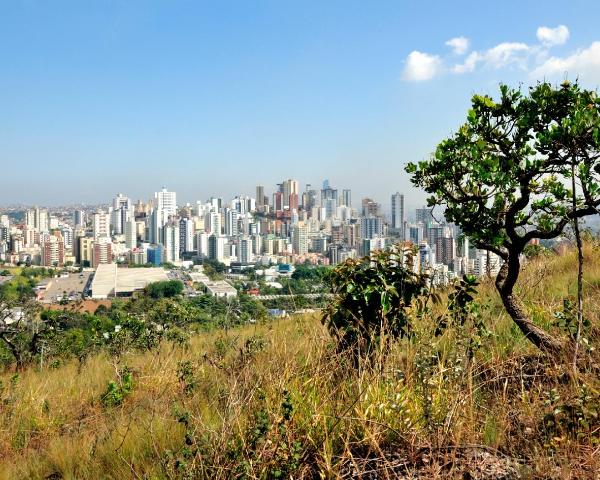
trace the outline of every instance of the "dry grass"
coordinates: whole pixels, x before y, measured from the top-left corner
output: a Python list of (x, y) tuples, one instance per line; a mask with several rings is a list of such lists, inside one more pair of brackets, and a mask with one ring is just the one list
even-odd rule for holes
[[(443, 338), (432, 338), (428, 325), (420, 328), (415, 340), (399, 342), (388, 357), (353, 373), (336, 353), (327, 333), (315, 316), (303, 316), (269, 324), (196, 335), (186, 348), (164, 343), (159, 351), (128, 354), (117, 361), (104, 355), (93, 356), (80, 366), (75, 360), (54, 368), (32, 367), (15, 378), (11, 372), (2, 373), (0, 432), (0, 478), (110, 478), (273, 478), (364, 477), (367, 470), (378, 472), (378, 478), (402, 478), (411, 472), (419, 478), (461, 478), (480, 464), (481, 478), (509, 478), (512, 471), (526, 478), (593, 478), (600, 469), (600, 421), (580, 430), (581, 436), (557, 429), (550, 435), (543, 418), (560, 406), (575, 404), (581, 399), (580, 389), (561, 366), (538, 357), (503, 313), (491, 283), (481, 286), (481, 313), (495, 334), (484, 342), (472, 364), (465, 363), (462, 350), (463, 332), (450, 332)], [(572, 254), (529, 264), (519, 288), (538, 322), (551, 326), (553, 313), (561, 308), (564, 296), (574, 294), (575, 258)], [(600, 322), (600, 263), (598, 251), (586, 247), (586, 314), (594, 327), (591, 340), (597, 347)], [(119, 407), (105, 407), (100, 400), (108, 384), (125, 364), (133, 370), (134, 388)], [(590, 361), (579, 377), (593, 391), (585, 408), (598, 407), (598, 373)], [(193, 378), (178, 379), (178, 369), (183, 361), (191, 362)]]

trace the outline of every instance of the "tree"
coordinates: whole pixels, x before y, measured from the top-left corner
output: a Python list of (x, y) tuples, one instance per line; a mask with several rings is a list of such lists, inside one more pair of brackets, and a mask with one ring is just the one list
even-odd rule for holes
[[(556, 238), (575, 219), (596, 213), (600, 202), (600, 100), (595, 92), (581, 89), (577, 83), (565, 82), (557, 88), (548, 83), (540, 83), (529, 89), (529, 95), (501, 84), (500, 98), (497, 102), (488, 96), (475, 95), (465, 124), (451, 137), (441, 142), (430, 159), (405, 167), (412, 176), (412, 182), (429, 193), (428, 206), (445, 205), (445, 217), (458, 225), (477, 247), (496, 253), (504, 261), (496, 280), (496, 286), (506, 310), (525, 336), (539, 348), (552, 353), (562, 352), (567, 345), (534, 324), (514, 291), (520, 272), (520, 257), (530, 240)], [(574, 164), (579, 185), (574, 192), (570, 181)]]
[(178, 280), (166, 280), (164, 281), (159, 281), (148, 284), (145, 289), (146, 294), (150, 297), (155, 299), (164, 298), (169, 298), (174, 297), (179, 295), (183, 292), (184, 286), (182, 282)]
[(47, 336), (52, 334), (54, 329), (50, 323), (44, 321), (39, 318), (39, 305), (34, 299), (24, 296), (17, 299), (6, 297), (0, 297), (0, 339), (11, 353), (15, 360), (17, 370), (21, 370), (39, 352), (40, 346)]

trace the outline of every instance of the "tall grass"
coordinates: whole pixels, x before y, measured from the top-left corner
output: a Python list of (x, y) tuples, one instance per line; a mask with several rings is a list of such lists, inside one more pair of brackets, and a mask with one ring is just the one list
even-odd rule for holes
[[(194, 335), (186, 347), (164, 342), (158, 351), (127, 354), (115, 359), (101, 353), (80, 364), (76, 361), (32, 367), (17, 376), (7, 371), (1, 375), (0, 412), (0, 478), (23, 478), (310, 478), (361, 477), (368, 470), (378, 471), (379, 478), (413, 474), (425, 478), (458, 478), (479, 462), (482, 472), (493, 468), (514, 470), (526, 478), (593, 478), (599, 470), (600, 422), (593, 420), (593, 409), (598, 409), (598, 377), (596, 352), (589, 352), (578, 385), (572, 383), (565, 368), (539, 356), (504, 313), (491, 282), (483, 282), (479, 295), (480, 312), (494, 335), (484, 338), (473, 362), (466, 362), (463, 347), (466, 333), (454, 329), (438, 339), (431, 334), (436, 311), (418, 325), (415, 339), (397, 342), (388, 356), (354, 371), (338, 353), (316, 314), (222, 332)], [(518, 290), (537, 322), (553, 329), (553, 313), (561, 308), (564, 297), (575, 294), (576, 264), (572, 253), (565, 256), (530, 262), (523, 274)], [(590, 343), (597, 346), (600, 321), (600, 263), (598, 252), (586, 246), (585, 314), (591, 322)], [(588, 410), (587, 424), (573, 429), (547, 427), (548, 414), (579, 402)], [(118, 406), (108, 406), (102, 400), (109, 381), (119, 382), (119, 373), (125, 365), (133, 371), (134, 387)]]

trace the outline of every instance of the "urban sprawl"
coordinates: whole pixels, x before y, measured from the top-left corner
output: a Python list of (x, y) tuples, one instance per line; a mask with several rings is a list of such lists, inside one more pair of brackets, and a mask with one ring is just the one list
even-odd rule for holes
[[(79, 284), (73, 290), (95, 298), (127, 295), (153, 281), (178, 278), (177, 270), (189, 270), (197, 281), (205, 284), (207, 292), (219, 296), (234, 295), (236, 291), (226, 281), (212, 282), (196, 266), (207, 260), (223, 263), (231, 273), (240, 273), (250, 268), (261, 269), (272, 277), (290, 274), (297, 264), (332, 265), (396, 245), (411, 253), (411, 267), (417, 271), (427, 272), (435, 283), (444, 283), (466, 273), (477, 275), (495, 274), (501, 264), (495, 254), (473, 248), (457, 228), (425, 207), (406, 213), (404, 195), (398, 192), (391, 195), (391, 215), (384, 215), (380, 204), (369, 198), (362, 198), (359, 209), (353, 208), (351, 190), (333, 188), (326, 179), (319, 190), (309, 185), (301, 192), (298, 180), (288, 179), (278, 185), (268, 197), (264, 186), (257, 186), (255, 197), (239, 195), (228, 202), (219, 197), (178, 206), (176, 193), (163, 188), (148, 201), (133, 201), (123, 194), (117, 194), (110, 206), (102, 208), (28, 208), (22, 218), (17, 220), (6, 213), (0, 215), (0, 260), (7, 264), (79, 269), (73, 282)], [(59, 301), (61, 294), (50, 295), (41, 288), (39, 296), (47, 301)], [(123, 267), (146, 266), (143, 270)]]

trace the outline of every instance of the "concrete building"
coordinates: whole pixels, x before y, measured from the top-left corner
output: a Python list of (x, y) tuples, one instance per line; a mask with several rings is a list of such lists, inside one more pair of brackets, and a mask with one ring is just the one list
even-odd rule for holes
[(169, 263), (178, 262), (180, 258), (180, 233), (178, 224), (173, 224), (171, 223), (164, 226), (163, 229), (164, 261)]
[(383, 235), (383, 221), (381, 217), (377, 216), (366, 216), (361, 218), (360, 222), (360, 235), (362, 239), (370, 239), (379, 236)]
[(108, 264), (113, 263), (112, 252), (112, 243), (109, 238), (105, 237), (101, 237), (95, 240), (93, 244), (92, 263), (92, 267), (95, 268), (102, 264)]
[(391, 224), (392, 228), (400, 234), (400, 238), (404, 239), (405, 235), (404, 229), (405, 227), (405, 214), (404, 199), (404, 195), (397, 192), (391, 196), (391, 210), (392, 220)]
[(194, 222), (189, 218), (181, 218), (179, 222), (179, 249), (180, 253), (187, 252), (194, 252)]
[(53, 235), (44, 234), (41, 243), (41, 266), (60, 267), (64, 266), (64, 261), (65, 253), (63, 237), (59, 234)]
[(137, 247), (137, 223), (134, 218), (130, 218), (125, 221), (124, 228), (125, 240), (125, 244), (127, 249), (132, 250)]
[(94, 239), (98, 239), (102, 237), (110, 237), (110, 214), (101, 209), (93, 214), (93, 221), (92, 225), (93, 231), (93, 235)]
[(301, 255), (308, 253), (308, 237), (307, 226), (302, 221), (293, 227), (292, 234), (292, 250), (294, 254)]
[(144, 289), (149, 283), (168, 280), (168, 276), (163, 268), (118, 268), (117, 264), (101, 264), (97, 267), (91, 287), (91, 297), (94, 299), (104, 299), (118, 297), (125, 297), (130, 296), (136, 291)]
[(220, 262), (223, 262), (225, 258), (225, 244), (227, 240), (224, 236), (212, 234), (208, 239), (208, 258), (212, 260), (216, 260)]

